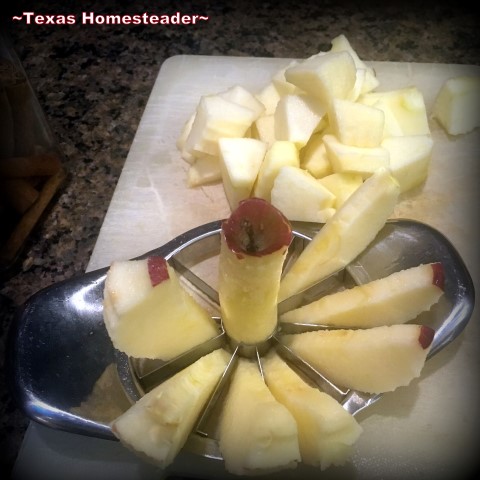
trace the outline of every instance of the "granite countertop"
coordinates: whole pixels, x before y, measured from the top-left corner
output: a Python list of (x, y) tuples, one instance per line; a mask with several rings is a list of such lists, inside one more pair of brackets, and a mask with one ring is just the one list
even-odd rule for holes
[[(76, 7), (66, 7), (60, 2), (36, 2), (34, 7), (21, 1), (11, 8), (4, 25), (42, 106), (61, 151), (68, 178), (58, 195), (29, 239), (15, 267), (0, 285), (1, 302), (0, 347), (2, 370), (7, 330), (13, 320), (15, 308), (40, 289), (84, 271), (86, 267), (143, 111), (162, 63), (171, 56), (183, 54), (302, 58), (329, 48), (331, 39), (342, 32), (346, 35), (363, 60), (480, 64), (478, 17), (464, 8), (437, 2), (383, 6), (367, 1), (341, 6), (334, 2), (263, 1), (261, 5), (240, 1), (227, 6), (219, 2), (184, 1), (181, 5), (182, 13), (207, 15), (209, 19), (193, 25), (84, 25), (80, 20), (82, 10), (98, 14), (173, 13), (180, 8), (175, 1), (159, 2), (155, 9), (148, 2), (84, 1)], [(0, 387), (0, 449), (4, 466), (11, 466), (21, 441), (27, 422), (10, 397), (2, 376)], [(12, 15), (18, 15), (25, 11), (33, 11), (38, 14), (77, 15), (74, 25), (41, 25), (12, 20)]]

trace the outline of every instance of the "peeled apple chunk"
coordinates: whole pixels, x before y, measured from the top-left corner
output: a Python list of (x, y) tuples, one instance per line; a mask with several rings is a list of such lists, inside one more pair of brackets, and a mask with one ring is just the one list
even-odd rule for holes
[(279, 302), (307, 288), (333, 274), (344, 267), (358, 256), (374, 239), (392, 213), (397, 202), (400, 191), (399, 185), (387, 169), (382, 168), (365, 181), (345, 202), (325, 224), (309, 243), (286, 273), (281, 282), (279, 293)]
[(367, 178), (381, 168), (385, 168), (389, 167), (389, 152), (381, 146), (375, 147), (360, 147), (348, 145), (342, 143), (333, 135), (327, 134), (323, 136), (326, 153), (332, 167), (332, 170), (336, 173), (351, 173), (360, 174), (363, 178)]
[(299, 153), (294, 143), (289, 141), (275, 141), (267, 151), (259, 170), (252, 196), (262, 198), (270, 202), (271, 196), (271, 191), (273, 187), (274, 181), (281, 168), (285, 166), (289, 166), (300, 167)]
[(208, 313), (182, 287), (174, 269), (161, 257), (150, 257), (144, 260), (122, 261), (113, 262), (108, 271), (105, 283), (103, 316), (106, 328), (114, 347), (132, 357), (169, 360), (219, 334), (217, 326)]
[(303, 95), (286, 95), (279, 100), (274, 115), (274, 130), (276, 140), (292, 141), (299, 149), (305, 146), (312, 135), (319, 125), (325, 113), (325, 108), (314, 98)]
[(277, 401), (284, 405), (294, 417), (297, 423), (300, 451), (302, 462), (309, 465), (318, 466), (323, 470), (332, 465), (343, 465), (348, 459), (351, 453), (352, 446), (360, 436), (362, 429), (352, 415), (348, 412), (333, 398), (320, 390), (309, 385), (296, 373), (276, 354), (270, 354), (262, 363), (267, 385)]
[(430, 134), (430, 130), (424, 98), (422, 94), (417, 87), (409, 87), (385, 92), (371, 92), (360, 96), (357, 102), (372, 106), (383, 111), (385, 116), (385, 127), (384, 136), (419, 135), (425, 135)]
[(415, 318), (424, 311), (428, 311), (440, 298), (444, 291), (444, 270), (441, 262), (421, 265), (400, 271), (383, 278), (336, 293), (324, 296), (318, 300), (286, 313), (281, 316), (280, 320), (289, 323), (305, 323), (346, 328), (368, 328), (376, 326), (405, 323)]
[(319, 182), (323, 185), (335, 195), (335, 202), (334, 207), (337, 209), (362, 185), (363, 181), (362, 175), (357, 173), (333, 173), (319, 179)]
[(224, 350), (219, 349), (201, 358), (145, 395), (112, 423), (112, 431), (121, 442), (138, 453), (145, 455), (163, 468), (169, 465), (184, 445), (206, 403), (211, 395), (226, 367), (230, 357)]
[(242, 105), (240, 105), (224, 98), (220, 95), (209, 95), (201, 98), (196, 110), (195, 116), (189, 132), (184, 141), (183, 148), (184, 152), (194, 155), (201, 153), (218, 156), (218, 139), (224, 137), (243, 137), (251, 125), (258, 117), (258, 112)]
[(442, 86), (438, 93), (433, 105), (432, 116), (436, 118), (445, 131), (451, 135), (455, 135), (466, 134), (480, 126), (480, 76), (464, 76), (448, 79)]
[(381, 146), (388, 151), (389, 157), (389, 167), (394, 178), (398, 181), (402, 193), (420, 185), (427, 179), (434, 143), (430, 135), (407, 135), (409, 136), (388, 137), (383, 140)]
[(267, 147), (265, 143), (259, 140), (251, 138), (219, 138), (220, 164), (224, 190), (231, 209), (234, 210), (238, 205), (240, 201), (250, 197), (253, 187), (266, 152)]
[(358, 71), (364, 71), (364, 77), (361, 88), (361, 93), (366, 93), (373, 90), (379, 86), (379, 82), (375, 75), (374, 70), (366, 65), (360, 58), (349, 42), (345, 35), (341, 34), (331, 40), (331, 52), (338, 52), (345, 51), (351, 54)]
[(357, 147), (378, 147), (383, 139), (384, 127), (384, 111), (371, 106), (347, 100), (339, 99), (333, 99), (329, 117), (332, 130), (336, 137), (344, 144)]
[(328, 107), (334, 98), (346, 99), (354, 87), (356, 80), (356, 67), (353, 59), (349, 52), (346, 51), (318, 54), (304, 60), (286, 69), (285, 76), (286, 80), (315, 98), (319, 99), (325, 107)]
[(415, 378), (419, 377), (427, 357), (435, 332), (430, 327), (410, 324), (403, 324), (352, 330), (323, 330), (284, 336), (283, 341), (290, 349), (336, 385), (369, 393), (382, 393), (392, 391), (401, 386), (406, 386)]
[(292, 239), (291, 225), (281, 212), (263, 199), (252, 198), (240, 202), (238, 207), (222, 225), (219, 264), (219, 283), (218, 288), (223, 326), (230, 337), (238, 343), (253, 344), (266, 340), (274, 331), (277, 325), (277, 297), (282, 269), (289, 245)]
[(291, 221), (300, 221), (324, 223), (327, 219), (331, 217), (335, 211), (333, 207), (335, 199), (334, 195), (307, 171), (297, 167), (285, 166), (280, 169), (279, 173), (275, 179), (271, 194), (271, 204), (277, 208)]
[(300, 460), (297, 425), (294, 418), (287, 408), (275, 399), (262, 378), (257, 364), (240, 357), (234, 371), (221, 415), (218, 433), (219, 447), (225, 462), (226, 469), (233, 474), (242, 475), (254, 475), (289, 468), (294, 468)]

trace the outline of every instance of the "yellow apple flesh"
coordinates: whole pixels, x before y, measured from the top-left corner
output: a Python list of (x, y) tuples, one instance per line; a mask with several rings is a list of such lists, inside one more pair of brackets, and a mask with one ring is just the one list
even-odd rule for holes
[(297, 425), (291, 413), (280, 403), (276, 400), (264, 382), (258, 369), (258, 365), (245, 359), (239, 359), (226, 398), (220, 419), (219, 434), (219, 447), (225, 462), (226, 469), (230, 472), (237, 475), (249, 475), (265, 473), (288, 468), (294, 468), (300, 460)]
[(449, 79), (441, 87), (435, 99), (432, 111), (433, 116), (450, 135), (455, 135), (466, 134), (480, 126), (480, 76), (463, 76)]
[(285, 344), (304, 360), (338, 386), (371, 393), (382, 393), (392, 391), (401, 386), (406, 386), (415, 378), (419, 377), (425, 363), (435, 333), (430, 327), (411, 324), (396, 325), (375, 327), (367, 329), (347, 330), (321, 330), (282, 337)]
[(184, 445), (206, 403), (211, 395), (226, 367), (230, 356), (223, 350), (216, 350), (200, 359), (164, 382), (145, 395), (112, 423), (112, 431), (119, 440), (129, 448), (164, 468), (170, 464)]
[[(175, 271), (161, 257), (151, 257), (147, 259), (112, 263), (107, 274), (104, 293), (104, 319), (106, 328), (114, 347), (130, 356), (140, 358), (159, 358), (165, 360), (171, 359), (219, 334), (217, 326), (208, 313), (181, 285)], [(153, 285), (151, 275), (151, 264), (164, 264), (164, 276), (161, 282)]]
[(271, 203), (285, 215), (290, 221), (299, 221), (323, 223), (335, 213), (334, 206), (335, 196), (316, 179), (306, 171), (297, 167), (286, 166), (281, 168), (275, 179), (271, 194)]
[(348, 199), (325, 224), (303, 251), (292, 266), (286, 273), (282, 280), (279, 293), (279, 301), (283, 300), (307, 288), (343, 268), (370, 244), (392, 213), (397, 202), (400, 190), (398, 184), (387, 169), (380, 169), (362, 184)]
[(291, 323), (301, 323), (323, 325), (345, 328), (368, 328), (376, 326), (398, 324), (405, 323), (414, 319), (421, 313), (430, 309), (443, 296), (444, 274), (442, 265), (438, 263), (421, 265), (400, 271), (383, 278), (361, 285), (322, 297), (318, 300), (281, 315), (280, 321)]
[(240, 201), (250, 197), (255, 182), (266, 152), (267, 147), (265, 143), (259, 140), (251, 138), (219, 138), (220, 164), (220, 168), (222, 176), (222, 181), (226, 196), (232, 211), (237, 207)]
[(318, 466), (323, 470), (332, 465), (343, 465), (348, 459), (351, 454), (352, 446), (360, 436), (362, 429), (353, 416), (349, 413), (335, 400), (330, 396), (307, 383), (279, 357), (275, 354), (270, 354), (262, 363), (267, 385), (277, 401), (284, 405), (294, 417), (297, 423), (300, 451), (302, 462), (308, 465)]
[(275, 141), (267, 151), (259, 171), (254, 188), (253, 193), (254, 197), (262, 198), (267, 201), (271, 201), (271, 191), (273, 187), (274, 181), (280, 170), (283, 166), (290, 166), (299, 167), (300, 163), (299, 154), (298, 150), (293, 142), (287, 141)]

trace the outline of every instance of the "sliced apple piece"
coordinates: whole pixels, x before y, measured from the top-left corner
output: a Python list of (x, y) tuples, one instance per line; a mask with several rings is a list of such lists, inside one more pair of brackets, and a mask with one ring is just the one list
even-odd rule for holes
[(334, 98), (346, 99), (354, 87), (356, 80), (356, 67), (353, 59), (349, 52), (343, 51), (341, 52), (332, 52), (319, 55), (315, 55), (292, 66), (285, 71), (285, 77), (287, 81), (295, 85), (310, 95), (320, 100), (326, 109)]
[(444, 284), (444, 272), (442, 264), (438, 263), (421, 265), (400, 271), (383, 278), (339, 292), (325, 296), (313, 302), (281, 315), (281, 321), (291, 323), (306, 323), (339, 327), (344, 328), (364, 328), (405, 323), (414, 319), (421, 313), (430, 309), (440, 298), (443, 294)]
[[(430, 134), (430, 128), (428, 122), (428, 118), (423, 94), (419, 91), (417, 87), (409, 87), (401, 89), (393, 90), (385, 92), (372, 92), (360, 96), (357, 102), (373, 106), (384, 111), (386, 120), (386, 129), (384, 136), (411, 135), (426, 135)], [(387, 130), (389, 124), (391, 131)]]
[(280, 97), (287, 95), (300, 93), (299, 89), (294, 85), (287, 80), (285, 74), (286, 70), (298, 64), (298, 60), (292, 60), (289, 64), (277, 71), (272, 77), (272, 83), (275, 87), (279, 93)]
[(375, 75), (374, 70), (366, 65), (360, 58), (344, 34), (340, 34), (331, 41), (331, 52), (340, 52), (344, 51), (349, 52), (353, 59), (358, 73), (358, 70), (364, 70), (364, 80), (362, 83), (361, 93), (366, 93), (373, 90), (379, 86), (379, 82)]
[(383, 139), (384, 127), (384, 112), (374, 107), (347, 100), (339, 99), (334, 99), (329, 114), (330, 124), (334, 135), (338, 138), (341, 143), (352, 146), (361, 147), (378, 147)]
[(308, 384), (296, 373), (276, 354), (270, 354), (262, 363), (262, 365), (267, 385), (277, 401), (284, 405), (294, 417), (297, 423), (300, 451), (302, 462), (309, 465), (318, 466), (323, 470), (332, 465), (343, 465), (348, 459), (351, 454), (352, 446), (360, 436), (362, 429), (353, 416), (349, 413), (332, 397)]
[(323, 223), (335, 213), (334, 206), (335, 196), (307, 171), (297, 167), (286, 166), (281, 168), (275, 179), (271, 194), (271, 203), (285, 215), (290, 221), (299, 221)]
[(234, 85), (234, 86), (218, 94), (222, 98), (252, 110), (257, 118), (265, 112), (265, 107), (261, 101), (253, 94), (245, 88), (239, 85)]
[(380, 168), (384, 168), (389, 167), (389, 152), (381, 146), (375, 147), (357, 147), (344, 144), (337, 139), (334, 135), (328, 134), (323, 136), (323, 140), (328, 158), (335, 173), (351, 173), (360, 174), (365, 180)]
[(239, 359), (238, 363), (234, 372), (221, 415), (219, 430), (219, 447), (225, 462), (226, 469), (230, 472), (237, 475), (250, 475), (271, 472), (281, 469), (294, 468), (300, 460), (297, 425), (294, 418), (287, 408), (276, 400), (262, 379), (258, 365), (245, 359)]
[(273, 113), (268, 115), (262, 115), (256, 120), (252, 126), (252, 137), (262, 141), (270, 148), (276, 140), (275, 133), (275, 121)]
[(256, 179), (267, 149), (266, 144), (260, 140), (249, 138), (219, 138), (220, 166), (222, 177), (223, 185), (227, 199), (232, 210), (236, 209), (240, 201), (250, 197)]
[(432, 115), (450, 135), (466, 134), (480, 126), (480, 76), (461, 76), (448, 79), (441, 87), (435, 99), (432, 111)]
[(104, 292), (104, 309), (103, 314), (106, 328), (114, 347), (132, 357), (170, 359), (219, 334), (216, 324), (205, 309), (197, 303), (194, 299), (181, 285), (174, 269), (162, 257), (150, 257), (144, 260), (124, 261), (113, 262), (107, 273)]
[(319, 179), (319, 182), (323, 185), (335, 195), (335, 199), (334, 208), (336, 209), (340, 208), (351, 195), (362, 185), (363, 181), (362, 174), (354, 173), (342, 172), (344, 173), (333, 173)]
[(253, 344), (265, 341), (274, 331), (277, 325), (277, 297), (283, 264), (292, 236), (291, 226), (282, 213), (263, 199), (253, 198), (241, 202), (235, 211), (222, 223), (221, 244), (219, 262), (219, 281), (218, 290), (223, 324), (228, 335), (238, 343)]
[(360, 96), (364, 91), (364, 86), (366, 81), (367, 69), (357, 68), (356, 73), (356, 78), (354, 86), (349, 94), (347, 95), (346, 100), (349, 100), (355, 102)]
[(299, 167), (300, 163), (298, 150), (293, 142), (285, 141), (276, 141), (267, 151), (259, 171), (256, 183), (254, 187), (254, 196), (270, 201), (271, 197), (271, 191), (275, 179), (282, 166), (290, 166)]
[(224, 137), (243, 137), (252, 124), (259, 116), (256, 111), (223, 98), (219, 95), (209, 95), (202, 97), (197, 107), (195, 117), (190, 132), (185, 140), (184, 147), (184, 151), (190, 154), (201, 153), (218, 156), (218, 139)]
[(332, 167), (326, 151), (326, 148), (323, 141), (323, 134), (318, 133), (311, 136), (307, 144), (300, 151), (300, 163), (301, 167), (308, 171), (316, 178), (321, 178), (330, 174), (333, 173)]
[(261, 90), (255, 96), (264, 106), (265, 109), (263, 115), (273, 115), (275, 111), (277, 104), (281, 97), (279, 91), (273, 82), (270, 82)]
[(388, 137), (383, 140), (381, 146), (389, 152), (389, 166), (392, 174), (399, 183), (401, 192), (407, 191), (421, 184), (427, 179), (434, 143), (430, 135), (411, 135), (398, 137)]
[(176, 144), (177, 149), (181, 152), (182, 159), (189, 163), (194, 163), (195, 158), (192, 154), (185, 151), (185, 143), (187, 138), (190, 133), (193, 123), (195, 119), (196, 112), (193, 112), (184, 124), (181, 131), (180, 135), (177, 139)]
[(219, 349), (201, 358), (186, 368), (164, 382), (145, 395), (112, 423), (112, 431), (119, 440), (130, 449), (145, 456), (163, 468), (167, 467), (174, 459), (185, 443), (206, 403), (212, 394), (214, 389), (226, 367), (230, 356), (223, 350)]
[(285, 299), (324, 279), (344, 267), (349, 263), (370, 244), (392, 213), (397, 202), (400, 190), (399, 185), (387, 169), (380, 169), (368, 179), (356, 190), (336, 213), (326, 223), (306, 247), (292, 266), (286, 273), (281, 283), (279, 294), (280, 301)]
[(292, 95), (284, 95), (279, 101), (274, 116), (275, 137), (277, 140), (292, 141), (299, 149), (306, 145), (312, 134), (318, 127), (326, 112), (316, 99), (305, 95)]
[(415, 378), (419, 377), (427, 357), (435, 333), (433, 329), (424, 325), (402, 324), (401, 325), (381, 326), (367, 329), (349, 330), (322, 330), (286, 336), (282, 339), (288, 347), (332, 382), (338, 386), (370, 393), (382, 393), (392, 391), (401, 386), (406, 386)]
[(198, 154), (192, 157), (192, 163), (188, 169), (187, 180), (188, 187), (194, 187), (217, 182), (222, 178), (220, 162), (218, 157), (216, 156), (205, 154)]

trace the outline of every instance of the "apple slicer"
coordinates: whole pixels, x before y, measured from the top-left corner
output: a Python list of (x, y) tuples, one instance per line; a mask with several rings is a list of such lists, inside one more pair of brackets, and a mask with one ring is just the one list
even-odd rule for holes
[[(7, 369), (12, 390), (19, 404), (28, 417), (47, 426), (89, 436), (115, 439), (109, 424), (145, 393), (207, 353), (222, 347), (231, 353), (230, 361), (200, 417), (184, 448), (193, 453), (213, 459), (221, 459), (215, 435), (216, 424), (231, 374), (239, 357), (245, 356), (255, 360), (262, 372), (262, 357), (271, 349), (275, 349), (293, 368), (339, 401), (348, 412), (355, 414), (379, 400), (381, 396), (341, 388), (331, 382), (283, 344), (282, 335), (327, 327), (305, 324), (279, 324), (272, 337), (258, 345), (234, 344), (222, 328), (215, 275), (220, 247), (221, 221), (216, 221), (195, 228), (177, 237), (161, 247), (142, 256), (159, 255), (165, 257), (180, 275), (183, 284), (209, 311), (218, 323), (218, 335), (168, 362), (130, 358), (114, 349), (104, 326), (102, 307), (106, 267), (51, 286), (32, 296), (22, 307), (10, 333), (7, 356)], [(428, 357), (433, 356), (456, 338), (467, 325), (474, 307), (474, 287), (471, 277), (458, 252), (440, 232), (425, 224), (409, 220), (392, 220), (387, 223), (367, 249), (348, 266), (316, 285), (279, 304), (279, 313), (312, 301), (325, 294), (371, 281), (422, 263), (442, 262), (445, 273), (445, 291), (440, 301), (415, 321), (435, 328), (435, 336)], [(318, 225), (293, 222), (293, 238), (285, 264), (286, 270), (316, 233)]]

